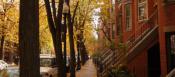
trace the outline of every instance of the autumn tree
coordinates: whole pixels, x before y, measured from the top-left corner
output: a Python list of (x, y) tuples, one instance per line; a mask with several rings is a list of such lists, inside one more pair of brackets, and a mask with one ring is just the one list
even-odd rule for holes
[[(58, 77), (66, 77), (66, 70), (64, 68), (66, 64), (64, 64), (63, 59), (62, 49), (61, 38), (61, 31), (62, 27), (61, 29), (62, 22), (61, 24), (62, 17), (63, 1), (64, 0), (59, 0), (58, 5), (56, 5), (56, 4), (55, 0), (52, 0), (51, 2), (51, 6), (49, 0), (44, 0), (47, 14), (47, 18), (49, 26), (49, 28), (52, 38), (54, 46), (54, 50), (56, 55), (56, 61), (58, 68)], [(56, 12), (56, 7), (57, 7), (57, 11)]]
[(1, 13), (0, 17), (1, 15), (0, 20), (0, 36), (1, 40), (0, 49), (0, 58), (3, 59), (4, 59), (4, 50), (8, 49), (8, 50), (10, 49), (12, 51), (16, 51), (17, 47), (18, 39), (17, 35), (19, 34), (17, 34), (18, 30), (17, 26), (18, 24), (18, 12), (16, 3), (15, 3), (12, 1), (8, 2), (7, 1), (3, 2), (0, 2), (1, 3), (0, 7), (1, 6), (0, 10), (1, 8), (0, 15)]
[[(74, 34), (73, 28), (74, 20), (76, 13), (78, 5), (78, 1), (77, 4), (73, 12), (73, 14), (72, 16), (69, 8), (69, 10), (68, 17), (67, 15), (68, 23), (68, 29), (69, 35), (70, 49), (70, 77), (75, 77), (76, 76), (75, 73), (75, 67), (76, 63), (75, 56), (75, 51), (74, 46), (75, 48), (74, 43), (74, 36), (73, 38)], [(71, 2), (68, 0), (66, 0), (66, 2), (68, 5), (69, 6), (71, 5), (69, 3)]]
[(40, 72), (39, 49), (39, 1), (37, 0), (21, 0), (20, 3), (20, 14), (19, 31), (19, 42), (20, 58), (20, 77), (40, 77)]
[[(95, 0), (79, 0), (80, 2), (80, 4), (77, 10), (77, 14), (75, 18), (75, 25), (74, 23), (75, 29), (77, 40), (77, 44), (78, 56), (80, 52), (81, 57), (81, 61), (83, 65), (84, 65), (87, 59), (86, 59), (88, 56), (88, 52), (85, 45), (86, 34), (89, 34), (89, 32), (87, 31), (91, 30), (91, 31), (93, 30), (89, 27), (92, 26), (92, 14), (97, 7), (96, 5), (97, 1)], [(88, 36), (86, 37), (91, 37), (89, 36)], [(90, 35), (92, 35), (91, 33)], [(79, 61), (79, 58), (78, 59)]]
[(40, 1), (39, 12), (39, 17), (40, 21), (39, 19), (40, 26), (39, 30), (40, 29), (39, 37), (40, 35), (40, 54), (54, 54), (53, 50), (53, 46), (51, 34), (49, 30), (48, 23), (47, 22), (47, 18), (45, 6), (44, 2)]
[[(96, 3), (96, 0), (90, 1), (92, 0), (74, 0), (68, 1), (70, 0), (65, 0), (69, 7), (70, 7), (70, 11), (69, 12), (66, 16), (67, 16), (69, 37), (69, 41), (70, 57), (70, 65), (71, 77), (75, 77), (75, 52), (76, 50), (74, 44), (76, 44), (77, 40), (74, 38), (78, 35), (75, 35), (76, 31), (81, 30), (81, 31), (83, 30), (83, 33), (81, 36), (85, 37), (83, 35), (86, 34), (87, 30), (84, 26), (87, 25), (91, 25), (92, 27), (92, 24), (88, 24), (92, 22), (91, 18), (94, 7), (95, 6), (91, 3)], [(55, 3), (55, 0), (50, 1), (50, 2), (47, 0), (45, 0), (46, 7), (48, 20), (50, 32), (51, 32), (54, 45), (55, 51), (55, 53), (59, 53), (59, 55), (56, 54), (56, 56), (59, 56), (59, 60), (57, 60), (61, 63), (63, 63), (63, 65), (61, 64), (57, 64), (60, 65), (59, 71), (60, 70), (62, 69), (62, 73), (64, 69), (61, 68), (65, 67), (65, 63), (61, 60), (63, 56), (61, 51), (63, 50), (57, 48), (63, 48), (59, 46), (61, 45), (61, 33), (60, 31), (64, 28), (61, 25), (62, 16), (62, 12), (63, 2), (64, 1), (60, 0), (57, 2), (58, 4)], [(86, 41), (84, 41), (81, 46), (84, 50), (83, 49), (82, 52), (83, 54), (83, 51), (86, 51), (85, 42)], [(81, 28), (85, 28), (84, 29), (80, 29), (80, 24), (81, 26)], [(86, 56), (82, 55), (83, 59)], [(84, 38), (80, 41), (82, 41), (86, 38)], [(85, 54), (87, 55), (87, 51)]]
[(98, 4), (100, 9), (100, 12), (97, 14), (101, 17), (99, 18), (100, 20), (99, 24), (100, 26), (97, 30), (101, 32), (102, 33), (103, 33), (105, 40), (104, 39), (100, 39), (101, 41), (99, 42), (105, 42), (102, 44), (104, 44), (108, 47), (113, 49), (115, 48), (114, 45), (114, 40), (111, 38), (114, 38), (114, 35), (111, 35), (115, 33), (114, 32), (113, 30), (115, 29), (114, 24), (114, 16), (113, 18), (114, 12), (114, 8), (113, 8), (114, 6), (112, 2), (114, 0), (100, 0)]

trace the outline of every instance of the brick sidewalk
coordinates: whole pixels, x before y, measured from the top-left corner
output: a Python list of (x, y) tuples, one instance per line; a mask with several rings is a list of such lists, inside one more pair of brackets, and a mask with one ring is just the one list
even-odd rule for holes
[[(97, 72), (95, 66), (92, 61), (92, 59), (89, 59), (84, 66), (81, 67), (81, 70), (77, 71), (76, 72), (76, 77), (97, 77)], [(69, 77), (68, 75), (67, 77)]]

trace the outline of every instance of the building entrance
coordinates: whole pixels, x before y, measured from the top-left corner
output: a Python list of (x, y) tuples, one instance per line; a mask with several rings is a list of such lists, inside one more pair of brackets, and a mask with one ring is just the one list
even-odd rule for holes
[(160, 77), (160, 70), (161, 72), (160, 65), (160, 54), (159, 43), (156, 43), (155, 45), (151, 47), (148, 51), (148, 77)]

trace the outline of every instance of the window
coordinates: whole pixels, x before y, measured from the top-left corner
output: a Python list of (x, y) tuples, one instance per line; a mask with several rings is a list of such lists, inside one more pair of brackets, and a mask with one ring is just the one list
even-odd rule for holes
[(117, 3), (121, 3), (121, 0), (117, 0)]
[(118, 16), (117, 27), (117, 35), (121, 35), (122, 30), (121, 32), (122, 21), (122, 18), (121, 11)]
[(111, 37), (110, 32), (110, 28), (107, 28), (107, 36), (110, 37)]
[(15, 1), (13, 0), (6, 0), (8, 4), (9, 3), (13, 3)]
[(139, 0), (139, 3), (145, 2), (145, 0)]
[(175, 32), (166, 32), (165, 34), (166, 38), (165, 36), (166, 40), (166, 49), (167, 63), (167, 69), (169, 73), (173, 68), (174, 70), (175, 67), (175, 61), (174, 63), (175, 59)]
[(171, 2), (175, 1), (175, 0), (165, 0), (165, 2), (170, 2), (173, 1)]
[(115, 0), (112, 0), (112, 4), (115, 4)]
[(165, 4), (175, 4), (175, 0), (164, 0)]
[(175, 53), (175, 35), (171, 35), (170, 37), (171, 43), (171, 51), (174, 55)]
[(146, 9), (146, 0), (139, 0), (138, 5), (138, 14), (139, 20), (143, 20), (147, 18)]
[(157, 0), (153, 0), (154, 2), (154, 7), (157, 6)]
[(112, 39), (115, 39), (115, 24), (112, 24)]
[(55, 62), (55, 58), (40, 58), (40, 66), (43, 67), (50, 67), (56, 64)]
[(132, 27), (131, 24), (132, 26), (131, 17), (131, 4), (129, 2), (127, 5), (126, 3), (125, 11), (126, 9), (125, 13), (126, 11), (126, 31), (130, 31)]
[(114, 13), (115, 11), (115, 4), (112, 4), (111, 7), (111, 13)]

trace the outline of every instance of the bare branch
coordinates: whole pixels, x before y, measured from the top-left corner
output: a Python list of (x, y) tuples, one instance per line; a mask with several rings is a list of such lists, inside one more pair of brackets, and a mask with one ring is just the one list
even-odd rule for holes
[(55, 0), (52, 0), (52, 7), (53, 13), (52, 11), (53, 15), (54, 21), (56, 21), (56, 9), (55, 4)]
[(74, 10), (73, 16), (72, 19), (72, 24), (74, 24), (74, 22), (76, 14), (77, 9), (79, 5), (79, 1), (78, 1)]
[(55, 35), (56, 29), (54, 25), (54, 22), (52, 16), (50, 5), (49, 0), (44, 0), (46, 9), (48, 22), (50, 31), (52, 34), (52, 35), (57, 36)]

